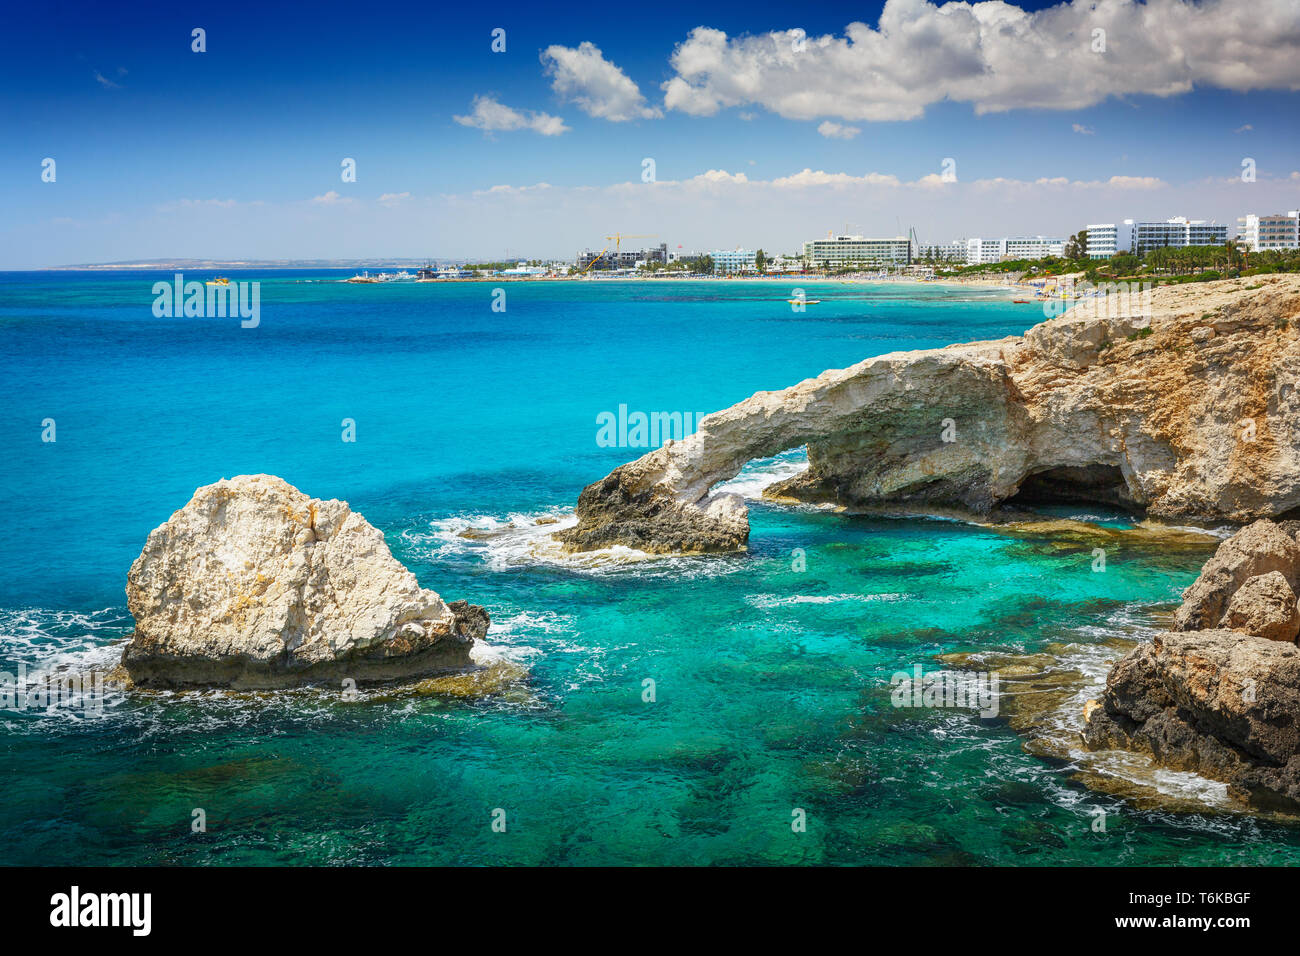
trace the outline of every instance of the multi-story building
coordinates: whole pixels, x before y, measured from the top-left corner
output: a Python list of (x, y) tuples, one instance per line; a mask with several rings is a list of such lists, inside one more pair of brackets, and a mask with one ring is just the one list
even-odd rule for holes
[(949, 242), (932, 245), (922, 245), (918, 247), (915, 258), (924, 262), (931, 262), (944, 263), (952, 265), (963, 265), (968, 263), (968, 241), (963, 238)]
[(842, 235), (827, 239), (806, 241), (803, 245), (803, 254), (813, 267), (836, 269), (861, 265), (875, 265), (891, 263), (911, 263), (913, 256), (912, 244), (909, 238), (874, 239), (853, 235)]
[(1009, 259), (1038, 259), (1050, 256), (1063, 256), (1066, 239), (1046, 236), (1033, 236), (1009, 237), (1003, 241), (1003, 257)]
[(1063, 255), (1065, 240), (1061, 238), (1038, 236), (1022, 236), (1020, 237), (959, 239), (933, 246), (922, 246), (918, 251), (918, 258), (928, 261), (933, 260), (952, 264), (971, 265), (994, 263), (1005, 260), (1032, 259)]
[(1300, 210), (1293, 210), (1286, 213), (1262, 216), (1251, 214), (1238, 219), (1239, 229), (1238, 240), (1254, 252), (1269, 250), (1300, 248)]
[(1117, 253), (1124, 252), (1140, 255), (1157, 248), (1217, 245), (1227, 243), (1229, 226), (1205, 220), (1190, 220), (1185, 217), (1175, 217), (1164, 221), (1138, 221), (1126, 219), (1118, 223), (1088, 224), (1087, 229), (1087, 253), (1090, 258), (1107, 258)]
[(662, 243), (657, 247), (648, 249), (595, 252), (588, 250), (578, 254), (576, 267), (580, 271), (599, 271), (637, 268), (638, 263), (656, 262), (666, 264), (669, 260), (667, 243)]
[(756, 271), (756, 251), (737, 248), (733, 250), (714, 250), (709, 254), (713, 261), (714, 273), (737, 273), (751, 271)]

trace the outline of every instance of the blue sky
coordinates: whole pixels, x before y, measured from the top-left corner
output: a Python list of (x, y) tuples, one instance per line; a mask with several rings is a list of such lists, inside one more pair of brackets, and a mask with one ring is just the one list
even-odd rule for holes
[[(1300, 205), (1300, 5), (1293, 0), (1190, 6), (1181, 0), (1065, 5), (1020, 3), (1026, 16), (1003, 22), (965, 5), (896, 0), (882, 13), (881, 3), (672, 5), (616, 17), (605, 7), (572, 5), (220, 4), (186, 6), (142, 2), (121, 10), (67, 3), (12, 7), (0, 46), (0, 269), (171, 256), (251, 257), (520, 255), (569, 256), (611, 231), (655, 233), (691, 249), (744, 244), (786, 249), (833, 228), (886, 236), (914, 224), (924, 239), (1072, 231), (1089, 221), (1184, 214), (1223, 220)], [(467, 125), (479, 97), (540, 128), (488, 129)], [(956, 159), (957, 183), (933, 184), (945, 157)], [(589, 51), (567, 74), (554, 50)], [(341, 158), (357, 159), (357, 182), (340, 181)], [(1086, 51), (1098, 23), (1107, 31), (1105, 52)], [(796, 57), (785, 51), (792, 28), (809, 38)], [(207, 30), (207, 52), (190, 51), (193, 27)], [(506, 29), (506, 53), (491, 52), (491, 30)], [(645, 157), (655, 159), (657, 184), (640, 182)], [(57, 161), (56, 182), (40, 181), (45, 156)], [(1241, 162), (1255, 160), (1256, 181), (1240, 182)], [(875, 35), (844, 38), (854, 20)]]

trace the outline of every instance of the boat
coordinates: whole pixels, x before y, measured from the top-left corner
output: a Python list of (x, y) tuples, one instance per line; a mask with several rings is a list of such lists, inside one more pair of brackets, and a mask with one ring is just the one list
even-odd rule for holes
[(206, 285), (213, 286), (229, 286), (229, 279), (225, 277), (219, 276), (211, 280), (207, 281)]
[(1031, 304), (1032, 300), (1024, 299), (1013, 299), (1013, 304)]
[(794, 298), (785, 300), (791, 304), (820, 304), (820, 299), (805, 299)]

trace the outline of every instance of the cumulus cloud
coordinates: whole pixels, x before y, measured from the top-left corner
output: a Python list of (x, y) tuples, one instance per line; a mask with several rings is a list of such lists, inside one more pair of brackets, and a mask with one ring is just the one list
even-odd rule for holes
[(660, 117), (663, 113), (659, 109), (649, 106), (637, 85), (616, 65), (605, 58), (601, 50), (590, 42), (582, 42), (577, 48), (551, 45), (542, 52), (541, 58), (547, 72), (552, 78), (552, 87), (558, 95), (573, 102), (588, 115), (616, 122)]
[(1072, 129), (1074, 133), (1084, 135), (1094, 135), (1095, 131), (1094, 129), (1078, 123), (1072, 124)]
[(335, 190), (330, 190), (323, 194), (312, 198), (311, 202), (320, 205), (337, 205), (351, 202), (351, 199), (343, 197)]
[(528, 129), (546, 136), (554, 136), (569, 131), (562, 118), (547, 113), (514, 109), (501, 103), (491, 96), (482, 95), (474, 97), (471, 113), (467, 115), (456, 115), (452, 118), (460, 125), (480, 129), (486, 132), (509, 131)]
[(841, 139), (848, 140), (857, 136), (861, 131), (859, 127), (842, 124), (828, 120), (821, 123), (817, 128), (818, 133), (827, 139)]
[(820, 170), (814, 171), (807, 167), (801, 172), (771, 180), (771, 185), (780, 188), (815, 186), (841, 186), (862, 185), (899, 186), (901, 181), (895, 176), (872, 172), (859, 177), (845, 172), (831, 173)]
[(1294, 0), (1254, 0), (1246, 17), (1240, 4), (1223, 0), (1107, 0), (1075, 0), (1031, 13), (1005, 2), (932, 3), (927, 0), (888, 0), (875, 28), (859, 22), (848, 24), (843, 35), (795, 36), (790, 30), (734, 37), (714, 28), (696, 27), (675, 49), (669, 61), (676, 75), (663, 84), (666, 107), (701, 117), (725, 108), (755, 104), (787, 118), (808, 120), (828, 116), (853, 121), (909, 120), (920, 116), (928, 105), (944, 100), (968, 103), (980, 114), (1020, 108), (1084, 109), (1110, 97), (1131, 94), (1174, 96), (1201, 85), (1242, 92), (1255, 89), (1300, 89), (1300, 9)]

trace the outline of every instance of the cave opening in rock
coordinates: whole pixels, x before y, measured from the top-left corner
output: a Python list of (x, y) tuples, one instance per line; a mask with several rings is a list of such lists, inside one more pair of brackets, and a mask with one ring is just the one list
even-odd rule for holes
[(1076, 504), (1101, 504), (1140, 515), (1144, 509), (1132, 497), (1119, 465), (1092, 464), (1083, 466), (1061, 466), (1042, 470), (1025, 477), (1016, 493), (1002, 503), (1006, 507), (1031, 507), (1037, 505)]

